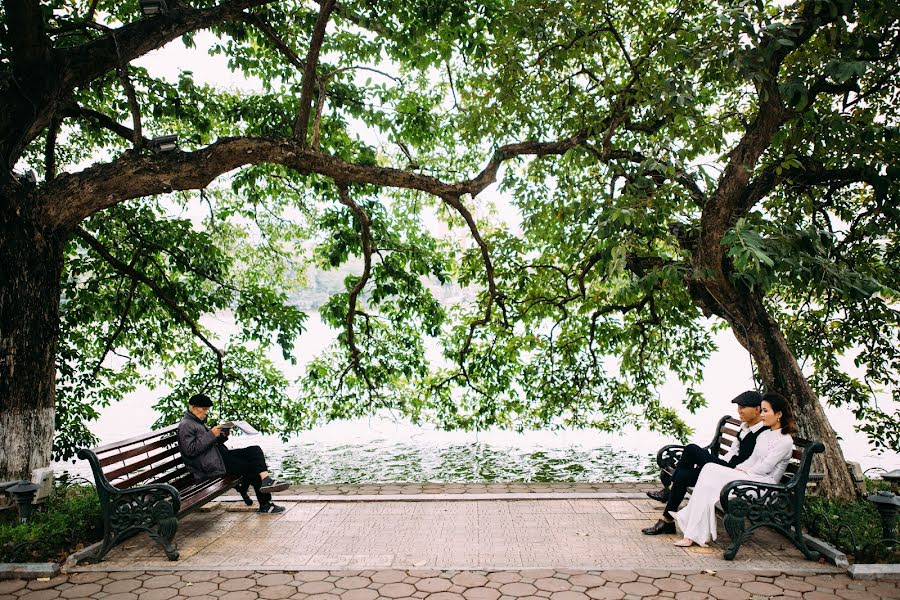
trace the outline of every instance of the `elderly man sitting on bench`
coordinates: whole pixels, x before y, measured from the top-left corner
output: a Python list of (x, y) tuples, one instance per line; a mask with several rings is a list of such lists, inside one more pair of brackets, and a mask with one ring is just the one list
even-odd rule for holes
[(717, 448), (711, 452), (695, 444), (690, 444), (686, 446), (673, 474), (671, 490), (663, 490), (646, 492), (650, 498), (666, 504), (662, 516), (655, 525), (642, 529), (645, 535), (676, 534), (675, 522), (670, 513), (677, 511), (689, 488), (696, 484), (702, 467), (708, 463), (713, 463), (734, 468), (748, 459), (754, 451), (757, 436), (766, 428), (760, 418), (761, 393), (752, 390), (741, 393), (731, 401), (736, 404), (741, 424), (738, 436), (739, 444), (733, 444), (721, 458), (716, 454)]
[(253, 486), (260, 504), (258, 513), (279, 513), (285, 510), (284, 506), (275, 505), (272, 501), (272, 493), (284, 490), (289, 487), (289, 483), (273, 480), (270, 476), (263, 451), (259, 446), (231, 450), (224, 446), (230, 435), (230, 430), (219, 425), (211, 428), (206, 427), (205, 422), (212, 406), (211, 398), (201, 393), (190, 397), (189, 407), (178, 427), (177, 434), (179, 449), (186, 465), (196, 480), (201, 480), (226, 474), (240, 475), (242, 479), (236, 488), (247, 505), (252, 505), (252, 501), (247, 493), (249, 485)]

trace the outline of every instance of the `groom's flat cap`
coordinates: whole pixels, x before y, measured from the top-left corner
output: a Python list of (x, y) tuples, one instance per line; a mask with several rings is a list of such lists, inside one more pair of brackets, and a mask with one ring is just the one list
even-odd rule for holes
[(740, 405), (738, 406), (753, 407), (757, 407), (761, 406), (762, 396), (758, 391), (749, 390), (742, 393), (735, 397), (731, 402)]
[(213, 403), (207, 395), (200, 393), (194, 395), (189, 399), (189, 403), (191, 406), (204, 407), (211, 407)]

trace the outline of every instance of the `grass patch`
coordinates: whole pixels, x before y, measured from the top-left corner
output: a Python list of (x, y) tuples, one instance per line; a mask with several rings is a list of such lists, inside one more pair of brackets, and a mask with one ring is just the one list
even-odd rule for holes
[[(827, 542), (844, 552), (853, 563), (900, 563), (900, 547), (889, 548), (884, 544), (878, 544), (883, 538), (881, 517), (875, 505), (863, 498), (847, 503), (842, 503), (816, 496), (807, 496), (804, 514), (806, 528), (810, 534)], [(889, 484), (883, 480), (866, 480), (868, 493), (890, 489)]]
[(28, 523), (19, 523), (16, 509), (0, 511), (0, 562), (59, 562), (71, 553), (100, 540), (103, 533), (99, 500), (93, 486), (62, 481), (57, 481), (50, 497), (43, 505), (36, 505)]

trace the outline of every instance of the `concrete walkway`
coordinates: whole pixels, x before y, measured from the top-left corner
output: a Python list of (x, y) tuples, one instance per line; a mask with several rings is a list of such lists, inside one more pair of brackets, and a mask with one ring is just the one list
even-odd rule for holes
[(101, 564), (79, 566), (74, 572), (49, 579), (0, 581), (0, 600), (49, 600), (60, 598), (118, 600), (217, 599), (225, 600), (290, 599), (307, 600), (588, 600), (654, 598), (744, 600), (763, 598), (802, 598), (806, 600), (841, 600), (900, 599), (900, 588), (894, 582), (854, 581), (832, 565), (807, 561), (779, 536), (763, 531), (741, 549), (735, 561), (723, 561), (721, 547), (683, 549), (672, 546), (675, 536), (643, 537), (640, 528), (653, 522), (661, 508), (642, 494), (651, 484), (538, 484), (339, 486), (294, 486), (277, 500), (289, 509), (280, 515), (260, 515), (231, 497), (183, 520), (176, 540), (183, 556), (176, 562), (167, 561), (158, 546), (145, 536), (136, 536), (113, 550)]
[[(279, 515), (260, 514), (238, 502), (219, 502), (182, 520), (176, 540), (182, 557), (174, 563), (166, 559), (160, 547), (142, 534), (116, 547), (100, 565), (83, 568), (105, 570), (134, 569), (226, 569), (259, 570), (412, 569), (421, 568), (446, 570), (539, 568), (709, 570), (744, 568), (797, 572), (838, 571), (831, 565), (806, 561), (798, 550), (776, 534), (763, 530), (741, 548), (735, 561), (724, 561), (721, 546), (682, 548), (673, 546), (676, 536), (644, 536), (639, 530), (655, 521), (662, 506), (638, 494), (620, 493), (618, 498), (510, 499), (519, 497), (497, 494), (490, 501), (481, 496), (418, 495), (399, 500), (392, 495), (373, 502), (370, 496), (356, 496), (360, 501), (280, 501), (289, 510)], [(720, 541), (728, 542), (727, 534), (720, 530)]]

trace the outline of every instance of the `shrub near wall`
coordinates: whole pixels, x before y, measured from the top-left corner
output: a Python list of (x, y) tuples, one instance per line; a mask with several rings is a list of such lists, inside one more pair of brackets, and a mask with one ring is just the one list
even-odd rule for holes
[(28, 523), (19, 523), (15, 509), (3, 511), (0, 515), (0, 562), (59, 562), (71, 553), (102, 539), (102, 525), (99, 501), (94, 487), (89, 485), (78, 485), (62, 482), (56, 484), (50, 498), (44, 505), (36, 506)]
[[(855, 501), (844, 503), (832, 501), (819, 496), (806, 496), (805, 523), (808, 533), (833, 545), (845, 553), (853, 563), (900, 563), (900, 548), (889, 549), (883, 544), (877, 545), (883, 536), (881, 516), (874, 505), (863, 497)], [(867, 480), (867, 494), (880, 490), (890, 489), (886, 482), (879, 480)]]

